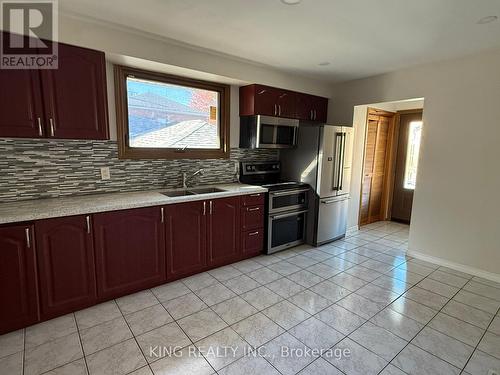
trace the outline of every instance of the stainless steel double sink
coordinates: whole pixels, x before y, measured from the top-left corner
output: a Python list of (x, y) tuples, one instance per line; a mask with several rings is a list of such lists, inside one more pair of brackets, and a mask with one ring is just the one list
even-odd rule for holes
[(160, 193), (166, 196), (171, 197), (187, 196), (192, 195), (207, 194), (220, 192), (224, 192), (226, 190), (214, 187), (201, 187), (199, 188), (190, 188), (179, 190), (171, 190), (162, 192)]

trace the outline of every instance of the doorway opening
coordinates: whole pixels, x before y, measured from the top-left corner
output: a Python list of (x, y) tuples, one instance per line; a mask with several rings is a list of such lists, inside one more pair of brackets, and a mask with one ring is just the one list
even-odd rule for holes
[(416, 185), (421, 136), (424, 125), (422, 120), (423, 108), (423, 100), (408, 101), (374, 104), (366, 107), (366, 122), (365, 127), (358, 222), (359, 227), (379, 221), (394, 221), (410, 225), (413, 200), (413, 193)]

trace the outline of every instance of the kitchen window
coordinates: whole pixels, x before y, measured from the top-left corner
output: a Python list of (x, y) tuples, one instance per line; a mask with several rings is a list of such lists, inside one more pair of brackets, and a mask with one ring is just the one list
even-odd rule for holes
[(229, 157), (229, 106), (230, 88), (226, 85), (141, 70), (115, 65), (115, 77), (119, 154), (119, 158), (157, 158), (174, 159), (193, 158), (200, 159)]

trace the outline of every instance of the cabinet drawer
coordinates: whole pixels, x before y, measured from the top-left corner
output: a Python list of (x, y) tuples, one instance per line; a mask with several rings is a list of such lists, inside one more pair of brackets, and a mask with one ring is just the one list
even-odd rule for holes
[(254, 193), (256, 194), (251, 194), (243, 196), (242, 198), (243, 206), (247, 206), (264, 205), (264, 201), (265, 193)]
[(259, 253), (263, 250), (264, 232), (263, 228), (259, 228), (251, 231), (244, 232), (242, 235), (242, 250), (243, 254), (254, 254)]
[(242, 230), (246, 231), (247, 230), (255, 229), (260, 228), (264, 226), (264, 206), (251, 206), (242, 208), (241, 213), (241, 220)]

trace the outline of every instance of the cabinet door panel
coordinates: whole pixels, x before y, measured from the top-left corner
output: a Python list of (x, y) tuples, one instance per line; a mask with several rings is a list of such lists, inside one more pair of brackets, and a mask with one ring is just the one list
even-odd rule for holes
[(277, 107), (279, 99), (280, 91), (274, 88), (260, 85), (255, 85), (255, 101), (254, 114), (274, 116), (278, 115), (277, 111), (279, 111)]
[(45, 105), (46, 119), (48, 126), (48, 136), (57, 138), (78, 139), (108, 139), (106, 78), (104, 53), (88, 49), (62, 44), (58, 45), (58, 69), (42, 71), (42, 83)]
[(225, 198), (212, 200), (209, 205), (208, 238), (208, 262), (210, 266), (218, 266), (238, 259), (240, 255), (240, 197)]
[(262, 228), (256, 230), (244, 232), (242, 234), (242, 254), (243, 258), (252, 256), (257, 255), (262, 252), (264, 243), (264, 231)]
[(288, 118), (297, 118), (297, 110), (296, 106), (297, 98), (296, 99), (297, 94), (291, 91), (285, 90), (281, 90), (278, 94), (278, 102), (279, 108), (278, 116)]
[(86, 216), (74, 216), (54, 219), (42, 220), (35, 222), (35, 227), (38, 249), (37, 256), (39, 274), (41, 311), (42, 319), (47, 319), (73, 311), (84, 308), (96, 303), (96, 289), (94, 251), (90, 223), (90, 216), (88, 227)]
[(241, 196), (242, 200), (241, 202), (243, 206), (245, 206), (264, 205), (265, 194), (263, 193), (254, 193), (256, 194), (252, 194)]
[(297, 117), (302, 120), (318, 122), (322, 123), (326, 123), (327, 119), (328, 99), (321, 97), (312, 95), (302, 94), (298, 94), (296, 103), (297, 109)]
[(246, 207), (241, 209), (241, 224), (242, 230), (248, 230), (262, 228), (264, 225), (264, 206), (254, 206), (252, 207)]
[(165, 243), (164, 230), (159, 207), (144, 208), (103, 213), (94, 215), (94, 228), (98, 298), (107, 299), (130, 293), (157, 285), (165, 281)]
[(43, 113), (40, 84), (39, 72), (35, 70), (10, 70), (0, 69), (0, 137), (23, 137), (36, 138), (44, 136), (43, 121)]
[[(2, 334), (34, 323), (38, 321), (38, 302), (35, 263), (35, 244), (33, 240), (33, 230), (32, 226), (15, 225), (17, 226), (0, 227), (0, 298), (2, 302), (2, 306), (0, 309), (0, 334)], [(30, 237), (29, 245), (26, 236), (26, 230)]]
[(207, 213), (204, 203), (205, 202), (192, 202), (169, 205), (165, 207), (166, 242), (167, 264), (167, 278), (171, 280), (192, 274), (202, 270), (206, 267), (206, 215), (203, 213)]
[(314, 97), (313, 106), (315, 113), (314, 121), (322, 123), (327, 123), (328, 102), (328, 98), (318, 97)]
[(313, 107), (313, 100), (311, 95), (303, 94), (298, 94), (297, 97), (296, 102), (296, 106), (297, 118), (301, 120), (306, 120), (311, 121), (313, 118), (313, 111), (312, 113)]

